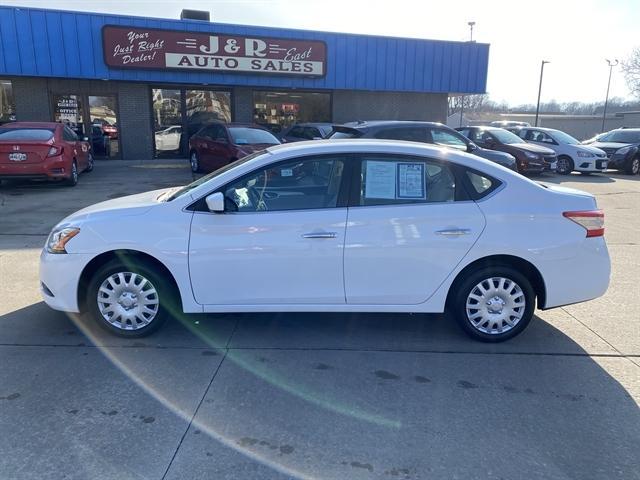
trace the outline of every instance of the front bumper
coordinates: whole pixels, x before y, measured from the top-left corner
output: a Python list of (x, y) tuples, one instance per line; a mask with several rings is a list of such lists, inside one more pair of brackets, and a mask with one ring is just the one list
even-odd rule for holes
[(613, 153), (609, 158), (608, 164), (608, 168), (621, 170), (625, 169), (631, 155), (627, 154), (619, 154)]
[(609, 162), (608, 158), (601, 158), (597, 157), (591, 158), (584, 158), (576, 157), (575, 170), (585, 172), (601, 172), (607, 169)]
[(79, 313), (78, 296), (79, 279), (85, 267), (94, 256), (91, 254), (50, 254), (43, 248), (40, 258), (40, 289), (44, 301), (53, 309), (68, 312)]

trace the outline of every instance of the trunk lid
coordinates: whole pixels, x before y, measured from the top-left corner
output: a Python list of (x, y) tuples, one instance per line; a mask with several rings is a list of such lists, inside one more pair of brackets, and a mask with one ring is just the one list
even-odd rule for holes
[(27, 142), (21, 141), (16, 142), (8, 141), (0, 141), (0, 164), (31, 164), (40, 163), (45, 160), (52, 145), (52, 141)]

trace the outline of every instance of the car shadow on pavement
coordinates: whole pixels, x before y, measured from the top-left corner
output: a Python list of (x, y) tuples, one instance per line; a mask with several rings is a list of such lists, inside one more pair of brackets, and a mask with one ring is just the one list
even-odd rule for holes
[[(12, 405), (29, 401), (28, 388), (38, 388), (27, 362), (15, 363), (7, 352), (34, 347), (33, 356), (51, 346), (65, 346), (64, 353), (95, 346), (119, 368), (118, 381), (154, 385), (153, 391), (141, 391), (135, 395), (154, 395), (166, 404), (178, 387), (184, 388), (186, 371), (159, 368), (181, 352), (193, 352), (193, 357), (180, 368), (194, 369), (212, 355), (225, 360), (210, 366), (211, 383), (165, 478), (234, 478), (239, 468), (252, 478), (314, 477), (321, 478), (389, 478), (399, 471), (403, 478), (636, 478), (640, 469), (640, 422), (638, 370), (628, 359), (615, 354), (590, 355), (575, 340), (545, 320), (537, 317), (522, 335), (504, 344), (482, 344), (469, 339), (444, 315), (302, 313), (183, 315), (149, 338), (127, 340), (111, 336), (82, 319), (52, 311), (43, 302), (0, 316), (0, 360), (6, 368), (0, 397), (22, 392)], [(93, 433), (84, 440), (99, 458), (98, 438), (112, 435), (108, 425), (88, 424)], [(68, 424), (48, 423), (60, 442), (74, 431)], [(145, 445), (146, 434), (134, 420), (118, 428), (136, 432), (138, 445)], [(2, 419), (12, 432), (22, 419), (18, 411)], [(126, 471), (138, 474), (138, 459), (131, 458)], [(47, 408), (47, 396), (41, 392), (36, 400), (40, 409)], [(19, 443), (17, 437), (4, 451), (9, 458)], [(60, 473), (52, 456), (47, 473)], [(98, 362), (100, 356), (88, 355), (78, 362)], [(120, 393), (105, 385), (111, 398)]]

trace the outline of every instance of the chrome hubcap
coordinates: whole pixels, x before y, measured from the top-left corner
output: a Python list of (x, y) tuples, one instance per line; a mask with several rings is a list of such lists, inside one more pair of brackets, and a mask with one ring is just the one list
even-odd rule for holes
[(191, 164), (192, 170), (196, 171), (198, 167), (198, 161), (197, 156), (194, 152), (191, 156)]
[(493, 335), (507, 332), (516, 326), (523, 317), (526, 306), (525, 295), (519, 285), (510, 279), (502, 277), (494, 277), (483, 280), (473, 287), (466, 300), (466, 311), (467, 317), (472, 326), (480, 332)]
[(636, 174), (640, 171), (640, 159), (637, 159), (637, 158), (632, 161), (632, 171), (635, 175)]
[(116, 328), (124, 330), (136, 330), (145, 326), (152, 322), (157, 315), (159, 307), (159, 299), (157, 291), (151, 282), (142, 275), (130, 272), (120, 272), (111, 275), (104, 280), (98, 289), (97, 300), (98, 308), (103, 318)]
[(72, 177), (75, 179), (77, 179), (78, 175), (77, 170), (77, 166), (74, 162), (72, 165)]

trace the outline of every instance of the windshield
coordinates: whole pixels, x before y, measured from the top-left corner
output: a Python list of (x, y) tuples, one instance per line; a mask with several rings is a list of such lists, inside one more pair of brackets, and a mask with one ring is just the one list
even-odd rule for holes
[(19, 128), (2, 128), (0, 131), (0, 141), (14, 141), (18, 140), (35, 141), (46, 141), (51, 139), (54, 133), (53, 129)]
[(640, 131), (636, 130), (615, 130), (598, 138), (598, 141), (604, 142), (627, 143), (640, 143)]
[(500, 129), (493, 130), (488, 130), (492, 135), (498, 139), (498, 141), (504, 144), (513, 144), (524, 143), (523, 139), (512, 133), (506, 130)]
[(239, 145), (267, 144), (272, 145), (281, 144), (273, 134), (261, 129), (248, 127), (231, 127), (229, 130), (234, 144)]
[(552, 132), (551, 136), (559, 143), (563, 144), (576, 145), (581, 143), (578, 140), (571, 136), (561, 131), (557, 130)]
[(266, 154), (265, 150), (259, 151), (244, 157), (218, 169), (208, 174), (185, 186), (178, 187), (173, 191), (169, 191), (166, 197), (161, 199), (161, 201), (168, 202), (180, 197), (210, 180), (261, 155)]

